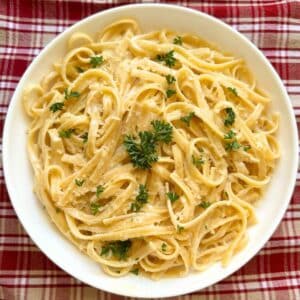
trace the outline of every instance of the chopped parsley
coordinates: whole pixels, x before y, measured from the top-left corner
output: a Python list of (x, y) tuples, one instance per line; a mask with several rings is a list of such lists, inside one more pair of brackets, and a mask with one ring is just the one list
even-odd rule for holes
[(93, 68), (97, 68), (95, 67), (102, 65), (104, 61), (103, 56), (94, 56), (90, 57), (90, 64), (91, 64)]
[(243, 150), (247, 152), (252, 147), (249, 145), (242, 146), (241, 144), (240, 145), (236, 138), (236, 134), (233, 130), (229, 130), (224, 136), (224, 139), (227, 140), (231, 140), (230, 142), (226, 142), (225, 145), (225, 150), (229, 152), (232, 151), (240, 149), (242, 147), (243, 147)]
[(228, 87), (227, 88), (230, 92), (236, 96), (238, 96), (238, 94), (236, 88)]
[(167, 195), (167, 196), (171, 202), (172, 204), (178, 200), (179, 199), (179, 195), (175, 194), (177, 193), (172, 192), (168, 192)]
[(224, 136), (224, 139), (233, 139), (236, 135), (236, 133), (232, 130), (228, 131)]
[(190, 126), (191, 119), (195, 116), (195, 112), (190, 112), (189, 114), (182, 117), (179, 119), (183, 122), (186, 123), (187, 126)]
[(205, 161), (204, 160), (202, 157), (198, 158), (193, 155), (192, 156), (192, 160), (193, 164), (197, 167), (202, 166), (200, 165), (204, 164)]
[(170, 74), (169, 73), (166, 77), (167, 83), (170, 84), (174, 83), (176, 80), (176, 78)]
[(167, 99), (168, 98), (172, 97), (175, 93), (176, 95), (176, 91), (172, 89), (168, 89), (166, 92)]
[(50, 109), (49, 107), (50, 111), (55, 112), (63, 109), (64, 105), (64, 102), (55, 102), (57, 103), (53, 103), (50, 107)]
[(243, 150), (247, 152), (247, 151), (251, 149), (251, 146), (249, 145), (247, 145), (243, 147)]
[(62, 138), (70, 138), (71, 136), (75, 131), (75, 129), (71, 128), (70, 129), (64, 130), (59, 131), (59, 136)]
[(67, 87), (64, 91), (64, 96), (65, 100), (68, 100), (72, 98), (78, 98), (80, 97), (80, 93), (76, 91), (70, 91), (69, 93)]
[(80, 180), (81, 179), (75, 179), (75, 184), (79, 187), (81, 187), (85, 181), (84, 179)]
[(181, 36), (177, 36), (173, 39), (173, 43), (178, 45), (182, 45), (182, 37)]
[(96, 197), (99, 198), (101, 194), (104, 190), (104, 187), (102, 185), (98, 185), (100, 186), (97, 186), (96, 191)]
[(152, 164), (158, 160), (158, 156), (156, 150), (156, 143), (161, 142), (167, 143), (171, 142), (172, 138), (173, 127), (169, 123), (159, 120), (155, 120), (150, 123), (153, 127), (153, 131), (144, 131), (138, 133), (139, 139), (136, 136), (130, 135), (125, 136), (123, 144), (127, 151), (127, 152), (131, 159), (131, 161), (135, 167), (143, 169), (150, 169)]
[(167, 248), (167, 244), (166, 243), (162, 243), (161, 248), (162, 252), (166, 252)]
[(129, 272), (132, 273), (137, 276), (139, 275), (139, 269), (137, 268), (133, 269)]
[(165, 63), (168, 67), (172, 67), (175, 66), (176, 60), (176, 58), (174, 56), (174, 50), (172, 50), (167, 53), (163, 54), (158, 54), (156, 57), (157, 60), (162, 62), (166, 62)]
[(126, 240), (124, 241), (119, 241), (111, 242), (102, 247), (100, 254), (101, 256), (105, 256), (110, 253), (116, 258), (119, 260), (126, 260), (127, 256), (128, 258), (128, 253), (132, 245), (132, 244), (131, 240)]
[(227, 142), (225, 145), (225, 150), (229, 152), (232, 151), (237, 150), (242, 146), (236, 141), (238, 140), (235, 140), (231, 142)]
[(90, 205), (90, 209), (92, 214), (95, 215), (99, 212), (99, 208), (102, 206), (98, 203), (92, 202)]
[(202, 201), (198, 206), (203, 208), (204, 209), (208, 208), (211, 204), (210, 202), (206, 201)]
[(83, 70), (80, 66), (77, 66), (75, 67), (78, 73), (83, 73), (84, 72), (84, 68)]
[(226, 107), (225, 111), (227, 115), (224, 121), (224, 124), (226, 127), (231, 126), (234, 124), (235, 120), (235, 113), (231, 107), (227, 108)]
[(182, 232), (184, 229), (184, 227), (179, 225), (177, 225), (177, 231), (178, 233), (182, 233)]
[(135, 202), (132, 203), (131, 206), (130, 210), (134, 212), (136, 212), (140, 211), (140, 210), (144, 204), (148, 202), (148, 191), (145, 185), (140, 184), (138, 194), (135, 199)]
[(83, 140), (83, 143), (86, 143), (88, 140), (88, 132), (86, 132), (80, 136)]

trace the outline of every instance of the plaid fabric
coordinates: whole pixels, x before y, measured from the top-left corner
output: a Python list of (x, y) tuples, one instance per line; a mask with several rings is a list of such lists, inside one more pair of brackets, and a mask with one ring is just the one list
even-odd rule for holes
[[(81, 19), (91, 14), (108, 8), (139, 1), (69, 0), (58, 1), (50, 0), (1, 0), (0, 5), (0, 125), (2, 130), (9, 102), (21, 76), (32, 60), (47, 43), (66, 28)], [(265, 54), (279, 73), (287, 89), (297, 117), (298, 125), (300, 125), (300, 1), (240, 0), (230, 1), (220, 0), (210, 1), (167, 1), (203, 11), (220, 18), (240, 31), (256, 44)], [(97, 299), (123, 299), (123, 297), (105, 293), (85, 285), (66, 274), (46, 258), (32, 242), (18, 221), (10, 202), (5, 186), (3, 175), (1, 168), (0, 182), (0, 299), (10, 300), (21, 299), (58, 299), (62, 300)], [(300, 299), (300, 172), (295, 192), (281, 225), (268, 243), (250, 262), (230, 277), (211, 287), (177, 299), (215, 299), (230, 300), (239, 299), (244, 300), (251, 299)]]

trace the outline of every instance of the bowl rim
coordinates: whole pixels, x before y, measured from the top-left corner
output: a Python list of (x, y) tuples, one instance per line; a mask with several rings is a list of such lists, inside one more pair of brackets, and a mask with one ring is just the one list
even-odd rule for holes
[[(225, 22), (213, 16), (198, 10), (175, 4), (151, 3), (141, 3), (139, 4), (131, 4), (110, 8), (90, 15), (76, 22), (54, 37), (34, 58), (23, 74), (13, 94), (10, 102), (8, 108), (4, 124), (3, 133), (2, 151), (3, 155), (3, 166), (4, 178), (9, 197), (19, 221), (36, 246), (40, 249), (43, 254), (57, 266), (71, 276), (82, 282), (99, 290), (118, 295), (132, 297), (149, 298), (154, 296), (140, 295), (126, 291), (122, 292), (113, 291), (111, 287), (101, 286), (101, 288), (90, 282), (79, 274), (74, 275), (71, 270), (61, 266), (60, 262), (44, 247), (40, 241), (32, 236), (30, 227), (25, 225), (21, 217), (21, 211), (19, 211), (13, 200), (13, 187), (12, 182), (8, 180), (8, 172), (9, 164), (7, 159), (9, 156), (8, 150), (9, 132), (9, 128), (12, 121), (13, 111), (18, 101), (17, 92), (26, 80), (31, 71), (38, 62), (40, 57), (59, 40), (69, 33), (74, 28), (99, 17), (99, 16), (108, 15), (113, 12), (127, 10), (133, 7), (147, 8), (152, 7), (160, 8), (161, 7), (174, 9), (186, 13), (192, 14), (196, 17), (205, 18), (215, 22), (219, 26), (224, 27), (232, 32), (245, 42), (250, 49), (248, 51), (253, 51), (262, 58), (263, 62), (271, 72), (277, 84), (282, 92), (282, 97), (289, 113), (291, 119), (292, 139), (298, 141), (298, 130), (295, 116), (294, 116), (292, 104), (280, 77), (272, 65), (259, 48), (249, 40), (242, 34)], [(245, 258), (239, 264), (239, 266), (226, 273), (219, 278), (212, 280), (209, 285), (202, 288), (189, 286), (187, 287), (182, 286), (180, 292), (175, 292), (171, 291), (157, 297), (169, 297), (178, 296), (197, 291), (211, 286), (233, 274), (241, 268), (261, 250), (274, 233), (281, 221), (289, 205), (294, 189), (296, 182), (299, 159), (297, 142), (295, 142), (295, 146), (293, 150), (293, 159), (294, 163), (290, 173), (291, 175), (286, 193), (286, 200), (283, 208), (278, 212), (274, 221), (268, 229), (268, 232), (253, 250), (249, 252)]]

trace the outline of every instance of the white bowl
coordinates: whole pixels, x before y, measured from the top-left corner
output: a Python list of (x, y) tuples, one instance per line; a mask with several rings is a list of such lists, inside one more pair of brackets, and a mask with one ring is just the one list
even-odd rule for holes
[[(51, 41), (32, 63), (23, 76), (14, 94), (10, 104), (5, 124), (3, 142), (3, 160), (6, 183), (11, 200), (19, 219), (34, 242), (54, 263), (71, 275), (90, 285), (103, 290), (117, 294), (136, 297), (150, 297), (154, 298), (180, 295), (204, 288), (223, 279), (240, 268), (258, 252), (271, 236), (281, 220), (287, 207), (293, 191), (298, 164), (297, 145), (297, 127), (291, 104), (281, 80), (271, 65), (259, 50), (241, 34), (222, 22), (208, 15), (189, 9), (178, 6), (153, 4), (141, 4), (119, 7), (95, 14), (77, 23)], [(281, 112), (281, 119), (278, 137), (281, 146), (282, 154), (264, 198), (257, 209), (258, 224), (249, 229), (250, 238), (248, 246), (233, 258), (228, 267), (222, 268), (220, 264), (216, 264), (202, 273), (193, 272), (184, 278), (166, 279), (154, 281), (141, 276), (130, 275), (122, 278), (113, 278), (103, 273), (100, 267), (85, 255), (81, 253), (67, 240), (59, 232), (49, 219), (32, 190), (33, 184), (33, 175), (26, 151), (26, 131), (28, 124), (21, 102), (21, 96), (24, 87), (33, 82), (39, 82), (51, 67), (52, 63), (60, 60), (66, 51), (67, 40), (75, 31), (82, 31), (93, 35), (112, 22), (125, 17), (133, 17), (139, 22), (143, 30), (159, 29), (166, 27), (171, 28), (179, 32), (189, 32), (197, 34), (205, 39), (218, 45), (220, 49), (229, 51), (238, 57), (243, 57), (257, 79), (260, 86), (266, 90), (273, 101), (272, 109)]]

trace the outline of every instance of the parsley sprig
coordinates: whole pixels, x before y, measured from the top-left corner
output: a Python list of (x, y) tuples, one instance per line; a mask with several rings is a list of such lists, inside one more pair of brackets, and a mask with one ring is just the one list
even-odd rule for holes
[(90, 64), (91, 64), (93, 68), (97, 68), (95, 67), (102, 65), (104, 61), (103, 56), (94, 56), (90, 57)]
[(54, 112), (53, 113), (57, 111), (62, 110), (64, 106), (64, 102), (55, 102), (57, 103), (53, 103), (50, 107), (50, 111)]
[(99, 209), (101, 206), (101, 204), (94, 202), (93, 201), (90, 205), (90, 209), (92, 214), (95, 215), (98, 213)]
[(65, 100), (68, 100), (72, 98), (78, 98), (80, 97), (80, 93), (76, 91), (70, 91), (69, 93), (67, 87), (64, 91), (64, 96)]
[(156, 57), (157, 60), (165, 63), (168, 67), (172, 67), (175, 66), (176, 62), (176, 58), (174, 56), (174, 50), (172, 50), (167, 53), (163, 54), (158, 54)]
[(153, 125), (154, 133), (154, 137), (155, 141), (159, 142), (170, 143), (172, 139), (173, 127), (168, 123), (164, 121), (158, 120), (153, 120), (151, 123), (152, 127)]
[(81, 187), (85, 181), (84, 179), (80, 180), (81, 179), (75, 179), (75, 184), (79, 187)]
[(205, 160), (201, 157), (195, 157), (193, 154), (192, 157), (192, 163), (197, 167), (198, 167), (204, 164)]
[(236, 138), (236, 134), (233, 130), (229, 130), (224, 136), (225, 141), (226, 140), (231, 140), (225, 143), (225, 150), (229, 152), (231, 151), (238, 150), (241, 146), (238, 142)]
[(226, 127), (231, 126), (234, 124), (235, 120), (235, 113), (231, 107), (229, 107), (225, 109), (226, 115), (227, 113), (225, 120), (224, 119), (224, 124)]
[(60, 130), (59, 132), (59, 136), (62, 138), (70, 138), (71, 136), (75, 131), (75, 129), (71, 128), (70, 129), (64, 130)]
[(208, 207), (212, 204), (208, 201), (203, 200), (198, 206), (204, 209), (208, 208)]
[(127, 256), (128, 258), (128, 253), (132, 245), (132, 244), (131, 240), (127, 240), (123, 241), (119, 241), (111, 242), (102, 247), (100, 254), (101, 256), (105, 256), (109, 254), (110, 252), (116, 259), (121, 260), (126, 260)]
[(170, 74), (169, 73), (166, 77), (167, 83), (170, 84), (174, 83), (176, 80), (176, 78)]
[(148, 191), (145, 185), (140, 184), (138, 194), (135, 199), (135, 202), (132, 203), (130, 209), (131, 211), (136, 212), (140, 211), (140, 210), (144, 204), (148, 202)]
[(173, 43), (178, 45), (182, 45), (183, 41), (182, 43), (182, 37), (181, 36), (177, 36), (173, 39)]
[(172, 204), (176, 202), (179, 198), (179, 194), (178, 196), (175, 192), (168, 192), (167, 194), (167, 198), (168, 197)]
[(166, 92), (167, 99), (168, 98), (172, 97), (175, 93), (176, 95), (176, 91), (172, 89), (168, 89)]
[(190, 126), (190, 123), (192, 119), (195, 115), (195, 112), (190, 112), (189, 114), (182, 117), (179, 119), (183, 122), (186, 123), (187, 126)]
[(158, 142), (170, 143), (172, 139), (173, 128), (168, 122), (157, 120), (153, 120), (151, 124), (153, 128), (153, 131), (143, 131), (138, 133), (139, 140), (136, 136), (130, 135), (126, 135), (123, 143), (130, 157), (131, 161), (135, 167), (143, 169), (150, 169), (152, 164), (158, 160), (158, 156), (156, 150), (156, 146)]

